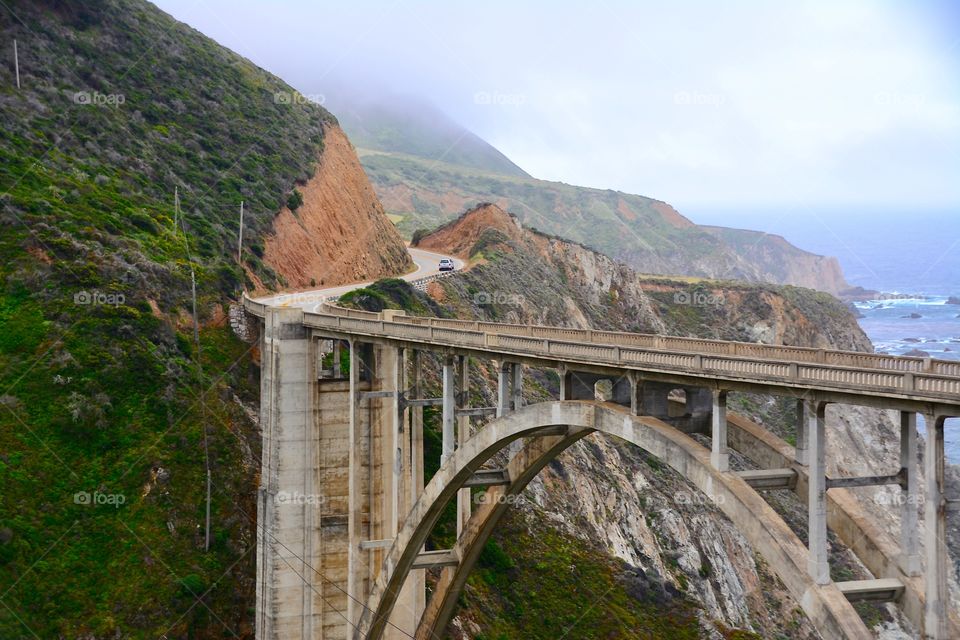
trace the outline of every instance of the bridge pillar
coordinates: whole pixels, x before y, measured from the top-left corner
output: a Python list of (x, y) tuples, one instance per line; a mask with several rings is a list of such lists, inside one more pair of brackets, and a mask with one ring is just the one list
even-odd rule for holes
[(809, 460), (808, 435), (809, 416), (812, 409), (809, 401), (799, 398), (796, 402), (796, 431), (795, 460), (798, 464), (806, 466)]
[(365, 505), (364, 496), (365, 479), (363, 474), (364, 466), (364, 448), (369, 447), (369, 442), (364, 437), (361, 412), (359, 407), (360, 379), (362, 364), (359, 352), (361, 346), (354, 340), (349, 340), (349, 366), (348, 377), (349, 381), (348, 464), (348, 491), (347, 590), (347, 628), (354, 628), (359, 622), (362, 612), (362, 604), (365, 598), (365, 553), (360, 546), (364, 538), (364, 507), (367, 506), (367, 515), (369, 515), (369, 505)]
[(631, 414), (637, 416), (641, 415), (642, 409), (642, 380), (637, 372), (633, 371), (628, 371), (628, 379), (630, 386), (630, 408)]
[[(410, 471), (408, 500), (401, 513), (407, 515), (422, 493), (425, 485), (424, 465), (423, 408), (419, 406), (408, 407), (408, 414), (410, 446)], [(405, 588), (409, 587), (413, 594), (412, 601), (414, 617), (418, 621), (426, 606), (425, 569), (412, 569)], [(421, 351), (411, 350), (409, 391), (413, 398), (423, 398), (421, 380)]]
[(512, 364), (512, 374), (513, 380), (512, 384), (513, 406), (513, 410), (518, 410), (523, 407), (523, 364), (518, 362)]
[(560, 385), (559, 392), (559, 401), (568, 400), (572, 399), (572, 390), (573, 374), (565, 365), (561, 364), (558, 371)]
[(442, 371), (442, 433), (441, 466), (454, 453), (455, 424), (456, 402), (455, 370), (456, 356), (445, 356)]
[(502, 361), (498, 367), (498, 383), (497, 418), (502, 417), (510, 411), (513, 393), (512, 388), (514, 382), (512, 364), (508, 362)]
[(713, 390), (712, 395), (713, 399), (712, 414), (712, 442), (711, 461), (714, 468), (722, 472), (729, 471), (729, 453), (727, 439), (727, 392), (722, 390)]
[(341, 341), (335, 338), (332, 342), (332, 360), (333, 378), (341, 378)]
[(933, 640), (944, 640), (948, 638), (948, 616), (945, 605), (949, 596), (947, 584), (947, 571), (951, 566), (946, 549), (946, 503), (944, 489), (945, 476), (944, 459), (944, 418), (932, 413), (924, 413), (924, 419), (926, 432), (924, 465), (926, 488), (924, 543), (926, 564), (924, 573), (925, 579), (924, 637)]
[(827, 540), (826, 469), (825, 414), (827, 403), (814, 400), (811, 404), (812, 410), (809, 415), (808, 432), (810, 452), (808, 478), (809, 503), (808, 510), (809, 525), (808, 530), (808, 573), (817, 584), (825, 585), (830, 583)]
[(901, 553), (900, 562), (902, 570), (909, 576), (919, 576), (921, 567), (919, 548), (918, 522), (919, 500), (919, 484), (916, 416), (915, 412), (901, 411), (900, 452), (901, 472), (904, 477), (903, 490), (900, 495), (901, 501)]
[(320, 582), (314, 570), (320, 565), (318, 532), (320, 518), (315, 499), (320, 493), (316, 480), (318, 446), (314, 412), (317, 383), (317, 349), (302, 321), (302, 311), (298, 309), (270, 309), (266, 315), (262, 340), (261, 399), (262, 465), (258, 496), (256, 637), (263, 640), (312, 638), (322, 625), (323, 603), (316, 595), (315, 584)]
[[(460, 490), (457, 495), (457, 536), (459, 537), (471, 516), (471, 491), (468, 487)], [(458, 407), (465, 408), (469, 407), (470, 389), (469, 359), (465, 356), (458, 356), (460, 371), (460, 388), (458, 396)], [(470, 428), (471, 420), (469, 415), (461, 415), (457, 421), (457, 446), (463, 446), (470, 437)]]

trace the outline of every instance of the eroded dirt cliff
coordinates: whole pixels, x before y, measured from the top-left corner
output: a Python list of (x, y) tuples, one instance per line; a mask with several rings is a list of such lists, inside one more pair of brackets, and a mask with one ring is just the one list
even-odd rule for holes
[(402, 240), (385, 213), (360, 165), (354, 149), (342, 130), (337, 125), (327, 124), (325, 128), (324, 149), (319, 159), (316, 174), (299, 188), (304, 202), (294, 211), (284, 206), (273, 222), (273, 233), (265, 238), (264, 262), (276, 272), (291, 290), (311, 286), (331, 286), (399, 274), (410, 269), (412, 265)]

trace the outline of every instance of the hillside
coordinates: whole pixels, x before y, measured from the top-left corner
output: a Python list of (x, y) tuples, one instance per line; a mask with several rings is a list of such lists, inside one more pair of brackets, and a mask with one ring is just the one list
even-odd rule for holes
[(845, 281), (841, 266), (836, 257), (816, 255), (799, 249), (780, 236), (756, 231), (713, 226), (701, 226), (702, 229), (719, 237), (740, 255), (763, 270), (761, 279), (772, 282), (790, 283), (800, 286), (841, 294), (852, 291), (850, 285)]
[(828, 294), (789, 286), (697, 278), (673, 278), (638, 274), (635, 270), (585, 246), (526, 228), (519, 219), (488, 202), (463, 213), (459, 218), (418, 239), (414, 246), (430, 250), (450, 252), (475, 263), (454, 282), (461, 283), (474, 299), (468, 314), (474, 311), (503, 322), (523, 322), (560, 326), (579, 326), (779, 344), (812, 346), (872, 351), (871, 344), (847, 307)]
[[(572, 629), (568, 637), (818, 638), (817, 632), (732, 523), (679, 475), (655, 459), (606, 437), (591, 435), (541, 472), (483, 553), (478, 570), (470, 580), (450, 633), (450, 638), (556, 638), (556, 629)], [(624, 330), (870, 351), (871, 345), (846, 307), (830, 295), (791, 286), (644, 276), (580, 245), (532, 231), (496, 206), (488, 204), (469, 211), (443, 228), (420, 239), (421, 246), (453, 252), (472, 260), (472, 268), (431, 284), (425, 297), (398, 293), (395, 283), (379, 283), (369, 295), (359, 291), (348, 299), (356, 304), (388, 301), (413, 313), (498, 321)], [(831, 464), (873, 473), (890, 464), (898, 427), (885, 412), (845, 408), (831, 414)], [(731, 393), (731, 406), (789, 440), (794, 434), (791, 400)], [(480, 359), (473, 366), (471, 406), (496, 404), (496, 369)], [(805, 536), (806, 504), (790, 492), (776, 492), (768, 498), (798, 535)], [(559, 382), (554, 371), (527, 368), (524, 395), (531, 403), (557, 395)], [(857, 607), (869, 627), (885, 626), (885, 637), (897, 637), (903, 623), (895, 608), (866, 604)], [(831, 535), (831, 567), (838, 580), (867, 576), (863, 568), (841, 542)], [(438, 415), (428, 413), (428, 461), (439, 445)], [(434, 533), (433, 548), (447, 548), (452, 540), (452, 523)], [(438, 367), (427, 366), (433, 377), (428, 393), (439, 393)], [(749, 462), (735, 454), (734, 469), (749, 468)], [(564, 607), (572, 592), (579, 608)]]
[(390, 106), (385, 106), (383, 98), (375, 100), (361, 97), (349, 88), (329, 92), (327, 104), (338, 114), (342, 125), (357, 146), (365, 149), (391, 153), (399, 153), (438, 160), (477, 170), (506, 176), (529, 177), (526, 173), (490, 144), (452, 120), (445, 114), (431, 105), (419, 103), (409, 96), (395, 96), (387, 100)]
[[(334, 117), (285, 83), (141, 0), (9, 2), (0, 15), (2, 41), (18, 43), (21, 89), (17, 89), (12, 64), (0, 65), (0, 221), (0, 585), (0, 638), (251, 637), (260, 438), (254, 419), (258, 399), (257, 350), (234, 339), (227, 324), (225, 303), (246, 287), (278, 288), (314, 278), (336, 282), (397, 273), (411, 266), (398, 236), (389, 225)], [(297, 242), (296, 229), (324, 225), (344, 228), (344, 247)], [(367, 252), (362, 264), (314, 272), (315, 265), (361, 243)], [(236, 260), (240, 200), (245, 201), (243, 268)], [(206, 533), (207, 468), (211, 482), (209, 551)], [(199, 327), (194, 327), (191, 282), (195, 277)]]
[(418, 229), (431, 229), (456, 217), (461, 212), (482, 202), (492, 202), (519, 217), (525, 225), (582, 243), (626, 263), (639, 272), (666, 275), (672, 274), (809, 286), (836, 294), (848, 288), (835, 260), (804, 252), (778, 237), (755, 233), (748, 237), (734, 230), (723, 233), (693, 223), (667, 203), (641, 195), (575, 186), (459, 165), (450, 153), (421, 153), (409, 147), (398, 149), (366, 145), (360, 137), (357, 141), (362, 163), (388, 213), (392, 214), (404, 236), (411, 237)]

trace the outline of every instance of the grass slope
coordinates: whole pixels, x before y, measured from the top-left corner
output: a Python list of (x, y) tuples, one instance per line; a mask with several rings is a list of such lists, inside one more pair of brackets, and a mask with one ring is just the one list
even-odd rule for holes
[[(322, 125), (333, 117), (317, 106), (300, 101), (289, 86), (141, 0), (97, 2), (13, 2), (0, 15), (2, 41), (18, 40), (22, 89), (17, 91), (10, 64), (0, 68), (0, 110), (4, 123), (0, 156), (0, 506), (0, 637), (252, 637), (257, 436), (245, 410), (234, 398), (256, 402), (256, 372), (250, 347), (236, 340), (222, 321), (224, 299), (237, 293), (244, 277), (235, 260), (238, 203), (246, 200), (246, 262), (269, 283), (273, 275), (259, 263), (261, 235), (298, 180), (309, 176), (323, 144)], [(204, 549), (206, 459), (212, 472), (212, 545)], [(196, 275), (201, 323), (198, 351), (190, 321), (191, 266)], [(173, 189), (179, 188), (183, 218), (174, 226)]]

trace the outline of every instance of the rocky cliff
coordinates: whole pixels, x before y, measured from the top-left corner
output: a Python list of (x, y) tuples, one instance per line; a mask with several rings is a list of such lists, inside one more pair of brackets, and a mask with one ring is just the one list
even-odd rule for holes
[[(574, 240), (623, 262), (641, 273), (681, 275), (807, 286), (835, 294), (847, 288), (836, 262), (801, 250), (780, 238), (730, 229), (718, 234), (717, 229), (695, 225), (668, 203), (645, 196), (604, 189), (587, 188), (457, 164), (450, 154), (423, 155), (411, 148), (401, 153), (366, 136), (364, 140), (374, 148), (360, 148), (361, 161), (387, 211), (396, 217), (400, 230), (410, 238), (419, 229), (429, 229), (455, 219), (462, 211), (488, 201), (516, 215), (526, 226)], [(376, 120), (367, 120), (365, 128), (376, 128)], [(392, 135), (404, 135), (388, 128)]]
[[(817, 638), (817, 632), (732, 523), (681, 477), (652, 457), (601, 436), (591, 436), (548, 466), (529, 487), (509, 523), (495, 535), (494, 549), (466, 591), (451, 637), (542, 637), (549, 625), (530, 621), (552, 614), (537, 607), (542, 599), (562, 607), (563, 598), (553, 590), (586, 591), (587, 604), (603, 613), (570, 630), (570, 637), (590, 637), (597, 628), (613, 637), (657, 629), (649, 637), (704, 637)], [(641, 276), (606, 256), (571, 242), (532, 231), (497, 206), (486, 204), (418, 240), (420, 245), (470, 258), (472, 268), (434, 284), (427, 290), (435, 313), (466, 318), (652, 332), (868, 351), (871, 345), (846, 307), (831, 296), (806, 289), (725, 281)], [(871, 417), (853, 409), (832, 417), (831, 443), (836, 471), (858, 456), (888, 455), (890, 442), (886, 427), (874, 427)], [(794, 425), (784, 401), (733, 394), (732, 404), (789, 439)], [(910, 627), (891, 606), (865, 605), (859, 611), (886, 638), (910, 638)], [(614, 579), (608, 583), (580, 565), (595, 566), (582, 556), (556, 568), (569, 545), (607, 557)], [(494, 368), (478, 361), (472, 382), (477, 388), (471, 401), (479, 407), (495, 403)], [(839, 580), (867, 576), (863, 568), (838, 540), (831, 537), (832, 561)], [(531, 402), (556, 394), (558, 382), (552, 373), (528, 369), (524, 393)], [(804, 539), (805, 505), (792, 494), (774, 498), (777, 508)], [(659, 602), (660, 614), (631, 625), (650, 601)], [(523, 576), (541, 566), (552, 568), (530, 584)], [(496, 549), (506, 550), (512, 563), (496, 563)], [(619, 599), (622, 592), (630, 594), (628, 607)], [(550, 544), (535, 543), (546, 536)], [(450, 541), (438, 538), (438, 547)]]
[(713, 226), (704, 226), (700, 228), (720, 238), (734, 249), (739, 255), (753, 264), (760, 270), (760, 278), (764, 281), (786, 283), (836, 294), (840, 294), (849, 290), (850, 286), (846, 281), (839, 262), (835, 257), (817, 255), (799, 249), (780, 236), (755, 231)]
[(387, 218), (359, 162), (353, 147), (337, 124), (327, 124), (324, 131), (324, 146), (314, 175), (297, 189), (302, 195), (302, 203), (293, 211), (289, 205), (282, 208), (265, 240), (264, 262), (281, 276), (285, 285), (293, 289), (311, 286), (331, 286), (400, 274), (413, 266), (398, 232)]
[(465, 314), (476, 312), (508, 322), (528, 321), (533, 323), (708, 336), (723, 339), (872, 351), (872, 346), (848, 309), (829, 294), (799, 288), (724, 280), (641, 275), (629, 267), (583, 245), (525, 228), (519, 220), (494, 204), (485, 203), (464, 213), (457, 219), (416, 240), (416, 246), (456, 254), (476, 265), (455, 281), (463, 290), (459, 299), (471, 301), (472, 307), (458, 310)]

